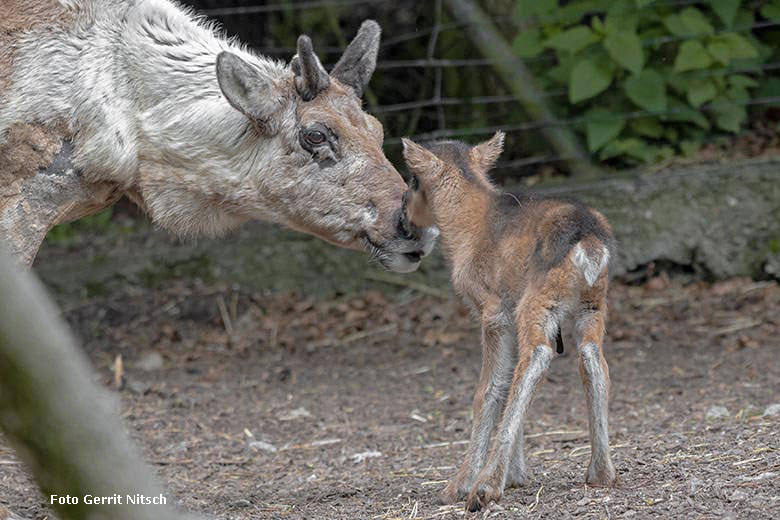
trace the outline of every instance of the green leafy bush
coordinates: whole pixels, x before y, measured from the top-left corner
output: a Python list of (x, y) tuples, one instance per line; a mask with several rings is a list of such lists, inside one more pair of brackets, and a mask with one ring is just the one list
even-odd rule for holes
[(516, 0), (516, 16), (521, 29), (514, 42), (515, 53), (526, 59), (544, 91), (566, 89), (567, 97), (554, 106), (563, 119), (574, 121), (584, 135), (589, 151), (601, 160), (616, 159), (624, 163), (653, 162), (681, 153), (690, 154), (703, 142), (715, 134), (741, 131), (747, 120), (747, 102), (760, 91), (761, 66), (773, 53), (772, 46), (762, 43), (752, 31), (758, 21), (780, 19), (780, 0), (753, 2), (737, 0), (712, 0), (695, 3), (670, 0), (577, 0), (560, 2), (551, 0)]

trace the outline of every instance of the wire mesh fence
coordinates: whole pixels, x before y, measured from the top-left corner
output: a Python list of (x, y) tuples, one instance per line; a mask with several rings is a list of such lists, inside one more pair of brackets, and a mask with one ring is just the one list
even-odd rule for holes
[[(421, 141), (446, 138), (479, 140), (500, 129), (507, 133), (507, 151), (496, 167), (498, 177), (517, 177), (538, 173), (545, 165), (564, 172), (563, 164), (572, 158), (561, 155), (543, 135), (544, 128), (557, 127), (570, 130), (581, 142), (590, 144), (585, 127), (590, 124), (608, 126), (617, 121), (626, 128), (651, 120), (678, 121), (703, 117), (713, 119), (736, 108), (750, 111), (751, 121), (741, 123), (737, 131), (723, 131), (714, 124), (698, 138), (698, 147), (718, 148), (713, 143), (723, 143), (723, 149), (733, 146), (739, 136), (750, 135), (756, 120), (774, 127), (773, 113), (764, 109), (780, 105), (780, 90), (772, 72), (780, 70), (780, 55), (774, 42), (780, 42), (780, 16), (735, 16), (731, 25), (703, 23), (679, 34), (639, 34), (638, 43), (644, 55), (691, 42), (711, 42), (741, 34), (767, 49), (762, 61), (733, 60), (726, 65), (685, 71), (686, 82), (719, 83), (732, 76), (747, 77), (745, 85), (733, 98), (714, 96), (695, 106), (675, 104), (652, 110), (642, 106), (618, 104), (596, 117), (572, 104), (570, 87), (540, 82), (538, 98), (551, 105), (554, 116), (540, 121), (530, 117), (517, 97), (496, 72), (496, 68), (518, 59), (517, 55), (492, 59), (482, 55), (466, 34), (479, 22), (451, 17), (443, 0), (422, 3), (409, 0), (390, 3), (376, 0), (231, 1), (191, 0), (190, 4), (208, 17), (217, 18), (230, 33), (236, 34), (262, 54), (287, 61), (295, 52), (295, 40), (300, 32), (309, 33), (324, 64), (333, 64), (363, 18), (375, 18), (384, 29), (377, 70), (366, 97), (367, 110), (379, 118), (386, 129), (386, 148), (389, 157), (399, 160), (401, 136)], [(560, 12), (578, 2), (557, 2), (562, 9), (524, 17), (517, 15), (523, 0), (486, 0), (476, 3), (511, 46), (519, 34), (548, 29)], [(717, 13), (716, 1), (658, 0), (649, 3), (670, 17), (680, 12)], [(547, 71), (561, 65), (563, 54), (548, 46), (536, 55), (522, 57), (522, 63), (532, 71)], [(577, 12), (577, 18), (589, 28), (606, 19), (611, 2), (594, 2)], [(596, 61), (608, 58), (612, 51), (604, 45), (591, 45), (578, 55), (578, 59)], [(619, 166), (636, 164), (642, 160), (622, 162), (591, 149), (593, 161)], [(626, 82), (615, 79), (600, 97), (617, 97)], [(771, 1), (739, 2), (757, 13)], [(664, 151), (656, 160), (668, 160), (671, 156), (661, 143), (653, 148)], [(675, 140), (674, 131), (664, 128), (666, 141)], [(640, 138), (652, 143), (659, 141), (640, 134)], [(685, 91), (674, 94), (685, 101)]]

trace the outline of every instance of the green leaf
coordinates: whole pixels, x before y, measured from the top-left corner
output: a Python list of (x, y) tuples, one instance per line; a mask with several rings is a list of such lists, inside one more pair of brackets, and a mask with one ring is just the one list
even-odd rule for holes
[(722, 41), (714, 40), (707, 43), (707, 50), (712, 57), (717, 61), (723, 65), (728, 65), (731, 59), (730, 48), (728, 44)]
[(655, 139), (660, 138), (664, 132), (663, 126), (657, 118), (648, 117), (639, 118), (633, 119), (630, 124), (630, 128), (637, 134)]
[(594, 16), (591, 20), (591, 26), (594, 31), (598, 34), (602, 36), (606, 34), (606, 30), (603, 22), (601, 18)]
[(755, 23), (755, 15), (752, 9), (739, 9), (736, 16), (734, 21), (734, 25), (740, 27), (752, 27)]
[(688, 40), (681, 44), (674, 62), (674, 72), (681, 72), (689, 70), (702, 69), (709, 67), (713, 61), (711, 57), (700, 42), (695, 40)]
[(712, 105), (713, 111), (716, 115), (715, 120), (717, 127), (730, 132), (736, 133), (740, 131), (743, 124), (747, 118), (747, 111), (745, 106), (735, 104), (726, 98), (718, 98), (717, 102)]
[(624, 32), (611, 33), (604, 39), (604, 45), (612, 59), (634, 74), (639, 74), (644, 66), (644, 54), (641, 41), (636, 33)]
[(760, 11), (761, 15), (768, 20), (776, 20), (780, 19), (780, 1), (775, 0), (763, 6)]
[(743, 86), (734, 85), (726, 89), (726, 93), (727, 97), (737, 102), (744, 103), (750, 101), (750, 96), (746, 88)]
[(611, 142), (601, 150), (599, 157), (602, 161), (622, 155), (627, 155), (628, 152), (633, 149), (640, 149), (645, 146), (644, 142), (636, 138), (623, 139), (615, 140)]
[(559, 57), (559, 64), (547, 71), (547, 76), (554, 81), (557, 85), (568, 86), (571, 79), (571, 72), (574, 66), (579, 60), (579, 58), (575, 56), (565, 55)]
[(755, 93), (756, 97), (776, 97), (780, 96), (780, 78), (776, 77), (769, 77), (761, 82), (760, 86)]
[(702, 35), (709, 35), (714, 33), (714, 29), (708, 18), (700, 10), (695, 7), (688, 7), (679, 14), (681, 18), (691, 34)]
[(690, 140), (684, 140), (679, 143), (679, 147), (684, 156), (691, 157), (697, 153), (701, 147), (701, 145), (699, 142)]
[(642, 8), (647, 6), (653, 3), (656, 0), (636, 0), (637, 9), (638, 8)]
[(603, 146), (617, 137), (625, 126), (625, 118), (606, 109), (602, 108), (594, 108), (586, 114), (585, 128), (588, 148), (592, 153), (598, 150)]
[(666, 115), (666, 119), (670, 121), (683, 122), (692, 123), (703, 129), (707, 130), (711, 127), (709, 120), (698, 110), (692, 108), (688, 105), (674, 98), (670, 98), (669, 103), (669, 111)]
[(710, 7), (721, 20), (726, 27), (732, 27), (741, 2), (741, 0), (710, 0)]
[(664, 155), (658, 147), (650, 145), (642, 139), (634, 138), (630, 138), (613, 141), (603, 148), (599, 156), (603, 160), (623, 155), (648, 163), (653, 162)]
[(665, 81), (672, 90), (679, 94), (686, 94), (691, 80), (691, 74), (669, 72), (664, 74)]
[(635, 5), (628, 0), (617, 0), (612, 4), (607, 12), (604, 22), (606, 32), (609, 34), (613, 33), (626, 32), (636, 33), (639, 19)]
[(709, 78), (698, 78), (691, 81), (687, 94), (687, 99), (690, 104), (695, 107), (699, 107), (706, 102), (715, 98), (718, 92), (715, 83)]
[(612, 72), (609, 67), (589, 59), (583, 58), (572, 68), (569, 86), (569, 99), (571, 103), (576, 103), (590, 98), (602, 92), (608, 88), (612, 81)]
[(738, 86), (742, 86), (748, 88), (760, 86), (758, 82), (752, 78), (745, 75), (735, 74), (728, 77), (728, 80), (731, 85)]
[(607, 7), (604, 1), (598, 1), (581, 0), (577, 1), (564, 2), (564, 5), (559, 5), (554, 9), (554, 14), (546, 18), (545, 22), (549, 24), (550, 20), (562, 25), (570, 25), (576, 23), (581, 22), (587, 13), (595, 11), (604, 11)]
[(748, 39), (736, 33), (724, 33), (713, 38), (713, 42), (717, 42), (721, 43), (727, 47), (731, 59), (751, 59), (759, 57), (758, 51)]
[(654, 70), (650, 69), (646, 69), (638, 75), (629, 77), (624, 84), (624, 89), (630, 100), (640, 107), (648, 111), (659, 112), (666, 110), (667, 105), (666, 90), (666, 86), (662, 76)]
[(517, 0), (516, 7), (516, 14), (521, 20), (535, 15), (544, 15), (551, 12), (558, 7), (558, 0)]
[(523, 58), (529, 58), (537, 56), (543, 52), (544, 50), (540, 37), (539, 28), (531, 28), (519, 33), (513, 42), (513, 50), (516, 56)]
[(686, 26), (681, 18), (678, 14), (672, 14), (667, 16), (663, 20), (663, 24), (665, 25), (669, 32), (676, 36), (688, 36), (688, 30)]
[(550, 47), (556, 50), (574, 54), (599, 40), (598, 36), (587, 26), (578, 26), (557, 34), (548, 39), (544, 44), (546, 47)]
[(714, 33), (714, 28), (705, 15), (698, 9), (694, 7), (688, 7), (678, 14), (672, 14), (667, 16), (663, 19), (663, 23), (673, 35), (682, 37), (691, 36), (710, 35)]

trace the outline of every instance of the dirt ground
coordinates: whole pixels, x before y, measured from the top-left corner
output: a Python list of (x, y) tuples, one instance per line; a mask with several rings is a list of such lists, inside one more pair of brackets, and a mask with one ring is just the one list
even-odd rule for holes
[[(154, 290), (133, 288), (65, 308), (64, 315), (78, 334), (104, 385), (111, 388), (114, 357), (122, 354), (126, 382), (121, 392), (121, 416), (173, 497), (184, 508), (225, 519), (300, 518), (312, 519), (581, 518), (780, 518), (780, 410), (769, 405), (780, 403), (780, 288), (775, 283), (741, 280), (684, 286), (658, 276), (641, 286), (613, 285), (607, 354), (612, 377), (611, 442), (621, 486), (611, 489), (587, 488), (582, 481), (589, 456), (584, 399), (571, 346), (555, 360), (533, 406), (526, 432), (530, 479), (526, 488), (509, 490), (498, 508), (471, 516), (460, 505), (439, 506), (435, 498), (464, 453), (470, 429), (470, 403), (479, 367), (478, 329), (455, 298), (421, 286), (386, 293), (366, 292), (334, 300), (315, 300), (292, 294), (262, 296), (216, 285), (174, 281)], [(0, 502), (29, 518), (51, 518), (51, 513), (13, 453), (0, 438)]]

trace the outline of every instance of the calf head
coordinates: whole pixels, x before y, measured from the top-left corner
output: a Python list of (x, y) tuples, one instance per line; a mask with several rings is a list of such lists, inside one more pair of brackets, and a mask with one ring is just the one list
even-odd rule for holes
[(272, 152), (277, 158), (263, 184), (265, 217), (343, 247), (366, 250), (385, 267), (400, 273), (416, 270), (422, 257), (432, 250), (437, 231), (423, 228), (412, 234), (403, 224), (401, 206), (406, 184), (381, 150), (384, 137), (381, 124), (361, 108), (362, 93), (375, 68), (380, 36), (379, 26), (374, 21), (366, 21), (330, 73), (326, 72), (313, 50), (311, 40), (305, 35), (298, 39), (297, 54), (290, 63), (289, 74), (282, 81), (267, 79), (261, 70), (250, 65), (236, 54), (224, 52), (218, 58), (217, 73), (222, 93), (231, 105), (246, 116), (259, 134), (278, 144)]
[(449, 214), (467, 212), (469, 204), (476, 201), (468, 194), (474, 190), (491, 191), (495, 189), (488, 174), (503, 150), (504, 134), (499, 131), (491, 139), (474, 146), (458, 141), (441, 141), (420, 145), (408, 139), (403, 139), (404, 150), (403, 155), (411, 174), (411, 180), (403, 202), (403, 212), (405, 221), (410, 228), (426, 228), (437, 225), (437, 214), (447, 220), (453, 220)]

